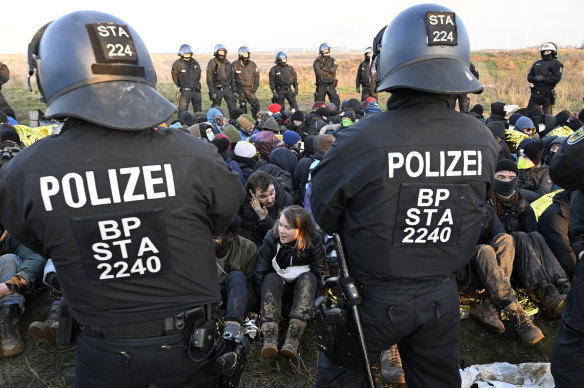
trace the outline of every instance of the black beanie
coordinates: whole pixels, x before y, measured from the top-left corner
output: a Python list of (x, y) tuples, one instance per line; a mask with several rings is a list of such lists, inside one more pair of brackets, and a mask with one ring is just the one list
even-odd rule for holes
[(481, 118), (483, 117), (484, 109), (482, 105), (480, 104), (475, 104), (470, 111), (477, 113)]
[(20, 143), (21, 140), (16, 130), (12, 126), (8, 124), (4, 124), (2, 128), (6, 128), (0, 131), (0, 142), (9, 141), (11, 141), (15, 143)]
[(230, 146), (230, 142), (228, 138), (226, 137), (216, 137), (210, 142), (212, 143), (217, 147), (219, 154), (223, 154), (223, 153), (227, 152)]
[(543, 153), (544, 147), (544, 142), (540, 140), (536, 141), (530, 142), (523, 147), (523, 152), (525, 156), (526, 156), (537, 166), (540, 164)]
[(567, 125), (567, 122), (571, 115), (571, 113), (567, 110), (565, 110), (560, 112), (555, 116), (556, 120), (556, 125), (558, 126), (562, 126)]
[(505, 126), (503, 122), (501, 121), (494, 121), (486, 125), (491, 131), (494, 137), (503, 140), (505, 140)]
[(304, 121), (304, 113), (298, 110), (292, 114), (291, 121)]
[(512, 160), (504, 158), (499, 160), (496, 167), (496, 171), (494, 172), (505, 171), (512, 171), (516, 173), (518, 176), (518, 171), (517, 164)]

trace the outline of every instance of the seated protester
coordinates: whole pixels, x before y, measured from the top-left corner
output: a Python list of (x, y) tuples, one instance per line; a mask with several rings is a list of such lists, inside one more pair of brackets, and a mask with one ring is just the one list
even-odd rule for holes
[(264, 121), (264, 122), (261, 128), (261, 131), (271, 131), (275, 134), (280, 134), (281, 130), (280, 125), (273, 116), (268, 118)]
[(298, 161), (297, 156), (290, 150), (286, 148), (275, 148), (270, 155), (270, 162), (259, 168), (260, 171), (263, 171), (269, 174), (276, 179), (283, 189), (292, 197), (293, 201), (296, 200), (297, 192), (297, 188), (293, 183), (292, 174)]
[(509, 127), (508, 129), (513, 130), (515, 129), (515, 125), (518, 119), (524, 116), (521, 112), (520, 114), (521, 109), (516, 112), (515, 112), (509, 117), (508, 121)]
[(306, 132), (310, 135), (314, 135), (314, 136), (318, 135), (321, 129), (328, 124), (328, 110), (323, 107), (317, 109), (312, 113), (305, 116)]
[(260, 132), (261, 131), (253, 126), (255, 121), (252, 116), (247, 114), (243, 114), (236, 119), (236, 123), (235, 128), (239, 131), (241, 136), (241, 140), (245, 141), (251, 136)]
[(176, 120), (172, 121), (170, 127), (176, 128), (175, 124), (179, 123), (179, 126), (184, 125), (188, 127), (194, 124), (195, 123), (193, 117), (190, 112), (186, 111), (183, 111)]
[(243, 174), (245, 182), (257, 169), (268, 162), (262, 160), (258, 161), (257, 154), (257, 150), (253, 144), (245, 141), (241, 141), (236, 144), (232, 157), (232, 158), (238, 165)]
[(292, 115), (287, 126), (288, 131), (293, 131), (299, 134), (303, 142), (308, 135), (305, 122), (304, 123), (305, 116), (303, 112), (296, 110)]
[(31, 336), (37, 339), (43, 339), (55, 343), (57, 339), (57, 336), (62, 307), (62, 296), (61, 289), (54, 265), (51, 259), (49, 259), (44, 267), (43, 282), (46, 285), (51, 288), (51, 293), (53, 297), (47, 318), (45, 321), (35, 321), (30, 324), (28, 328), (28, 331)]
[(485, 204), (483, 225), (474, 254), (470, 262), (456, 275), (459, 289), (485, 289), (487, 297), (482, 303), (470, 311), (470, 316), (476, 319), (494, 333), (501, 334), (505, 332), (505, 326), (501, 320), (500, 311), (504, 311), (510, 322), (523, 343), (527, 345), (532, 345), (540, 341), (544, 336), (540, 329), (533, 324), (524, 309), (520, 306), (512, 289), (510, 281), (515, 253), (513, 238), (504, 229), (494, 210), (490, 205)]
[(513, 156), (512, 156), (507, 144), (505, 141), (505, 128), (503, 122), (499, 121), (494, 121), (486, 125), (491, 131), (494, 137), (497, 142), (499, 149), (498, 159), (505, 159), (514, 160)]
[(199, 132), (201, 136), (201, 139), (205, 140), (209, 142), (212, 141), (215, 135), (213, 128), (211, 124), (207, 122), (202, 122), (204, 123), (199, 124)]
[(266, 234), (273, 226), (278, 217), (279, 212), (284, 208), (293, 204), (293, 199), (270, 174), (262, 171), (256, 171), (249, 177), (245, 186), (246, 198), (240, 210), (240, 214), (242, 218), (242, 225), (239, 233), (244, 237), (249, 239), (257, 244), (261, 244)]
[(383, 111), (377, 101), (373, 101), (368, 103), (365, 110), (364, 117), (365, 118), (373, 114), (379, 113)]
[(281, 105), (277, 103), (272, 103), (272, 104), (268, 106), (268, 114), (271, 116), (281, 112)]
[[(291, 206), (284, 209), (272, 229), (267, 232), (258, 253), (258, 259), (255, 266), (253, 286), (255, 291), (261, 295), (260, 309), (261, 329), (265, 340), (260, 354), (264, 357), (273, 357), (278, 354), (279, 328), (285, 311), (289, 310), (289, 322), (284, 343), (280, 350), (280, 354), (288, 358), (297, 359), (300, 340), (308, 321), (312, 316), (313, 306), (318, 288), (318, 280), (325, 275), (325, 251), (322, 241), (322, 237), (308, 212), (299, 206)], [(291, 267), (305, 266), (297, 269), (296, 275), (281, 274), (281, 271), (291, 272)]]
[(517, 184), (517, 188), (523, 197), (530, 203), (534, 201), (543, 195), (551, 192), (552, 184), (548, 167), (540, 165), (543, 153), (544, 141), (527, 138), (520, 142), (517, 152), (518, 157), (517, 166), (519, 172)]
[(224, 116), (220, 109), (215, 107), (216, 108), (210, 108), (207, 113), (207, 122), (211, 123), (213, 129), (213, 133), (217, 134), (222, 132), (227, 125), (227, 120)]
[(552, 203), (543, 211), (538, 220), (538, 230), (545, 240), (551, 250), (570, 279), (574, 276), (577, 262), (576, 256), (570, 245), (569, 230), (569, 213), (570, 207), (571, 191), (563, 190), (554, 195)]
[(263, 130), (255, 136), (254, 144), (262, 159), (270, 163), (270, 155), (273, 150), (277, 148), (285, 148), (285, 143), (276, 136), (272, 131), (267, 130)]
[(242, 140), (241, 136), (239, 132), (234, 126), (230, 124), (223, 130), (223, 134), (227, 136), (229, 139), (231, 144), (230, 151), (234, 150), (234, 149), (238, 142)]
[(516, 121), (514, 129), (521, 132), (529, 137), (533, 137), (535, 133), (535, 126), (532, 120), (528, 117), (522, 116)]
[(243, 110), (239, 108), (234, 108), (230, 113), (230, 115), (229, 124), (233, 125), (237, 122), (237, 118), (238, 118), (243, 114), (244, 114)]
[(255, 243), (238, 235), (237, 231), (241, 224), (241, 218), (237, 215), (223, 236), (214, 236), (215, 246), (215, 254), (217, 262), (217, 275), (221, 293), (222, 302), (226, 309), (224, 333), (232, 337), (238, 335), (246, 314), (256, 307), (258, 300), (252, 286), (252, 281), (257, 255), (257, 247)]
[(572, 113), (568, 110), (563, 110), (555, 115), (556, 123), (556, 128), (561, 127), (567, 125), (568, 121), (568, 120), (572, 115)]
[(507, 113), (505, 111), (505, 105), (507, 105), (503, 102), (497, 101), (498, 102), (493, 102), (491, 105), (491, 115), (486, 119), (485, 124), (488, 124), (494, 121), (500, 121), (504, 123), (505, 124), (505, 128), (508, 129), (509, 127), (509, 123), (508, 123), (506, 118), (505, 117)]
[(339, 114), (339, 113), (337, 110), (338, 107), (334, 103), (330, 103), (325, 106), (325, 107), (328, 111), (328, 117), (331, 118)]
[(219, 153), (231, 171), (237, 173), (239, 176), (243, 187), (246, 182), (244, 175), (239, 166), (238, 163), (231, 159), (230, 154), (231, 147), (231, 143), (228, 137), (225, 134), (221, 133), (213, 137), (215, 138), (210, 142), (217, 147)]
[(19, 318), (24, 311), (25, 303), (25, 298), (24, 294), (32, 292), (41, 280), (46, 259), (37, 254), (10, 236), (5, 229), (1, 227), (0, 248), (0, 336), (2, 340), (2, 357), (10, 357), (23, 353), (24, 345), (20, 333)]
[(309, 154), (305, 151), (305, 156), (298, 162), (293, 172), (293, 178), (294, 184), (298, 189), (298, 196), (295, 204), (303, 206), (306, 189), (306, 187), (312, 164), (317, 160), (321, 160), (329, 149), (334, 141), (334, 137), (329, 134), (322, 134), (324, 135), (319, 135), (313, 138), (313, 141), (309, 141), (305, 142), (305, 150), (314, 149), (313, 153)]
[(543, 138), (550, 132), (555, 128), (556, 122), (555, 116), (554, 116), (550, 114), (544, 114), (538, 126), (538, 135), (542, 138)]
[(544, 114), (543, 108), (539, 105), (535, 105), (528, 109), (527, 117), (531, 119), (535, 127), (538, 128), (540, 123), (542, 122)]
[(486, 121), (483, 115), (484, 111), (483, 105), (479, 104), (475, 104), (466, 114), (476, 118), (483, 123)]
[(285, 144), (287, 149), (291, 150), (297, 158), (297, 160), (300, 159), (302, 151), (301, 151), (300, 147), (302, 139), (300, 135), (296, 132), (292, 130), (287, 130), (283, 135), (282, 139)]
[(533, 209), (515, 188), (518, 176), (517, 166), (513, 162), (503, 159), (498, 162), (493, 183), (492, 203), (496, 213), (503, 225), (506, 232), (513, 236), (515, 247), (514, 273), (524, 288), (535, 294), (543, 308), (544, 314), (552, 318), (560, 318), (570, 286), (568, 277), (542, 236), (538, 232), (537, 223)]
[(200, 124), (196, 123), (198, 124), (193, 124), (193, 125), (187, 128), (187, 132), (195, 137), (200, 138), (201, 138), (200, 128)]

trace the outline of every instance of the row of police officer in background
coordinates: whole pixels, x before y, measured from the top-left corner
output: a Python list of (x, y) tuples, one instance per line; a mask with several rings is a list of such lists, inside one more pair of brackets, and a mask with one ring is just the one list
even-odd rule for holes
[[(240, 108), (247, 114), (247, 103), (251, 104), (251, 114), (255, 119), (260, 108), (259, 100), (256, 95), (259, 85), (259, 70), (255, 62), (250, 59), (251, 55), (249, 48), (245, 46), (239, 47), (237, 60), (230, 62), (226, 58), (227, 50), (223, 44), (215, 45), (213, 56), (207, 64), (206, 73), (206, 80), (212, 107), (220, 106), (224, 98), (230, 113), (235, 109), (237, 99)], [(173, 63), (171, 71), (173, 82), (179, 87), (178, 106), (178, 115), (188, 110), (189, 102), (195, 112), (202, 111), (201, 86), (201, 66), (193, 56), (192, 46), (183, 43), (177, 54), (181, 57)], [(272, 94), (272, 101), (280, 104), (283, 111), (287, 100), (291, 109), (298, 109), (296, 98), (298, 91), (298, 79), (296, 71), (287, 63), (288, 57), (286, 52), (281, 51), (276, 54), (274, 65), (269, 72), (269, 83)], [(331, 47), (326, 42), (319, 46), (319, 55), (312, 64), (316, 77), (316, 90), (314, 94), (314, 101), (324, 101), (327, 96), (331, 102), (340, 108), (340, 99), (336, 91), (338, 62), (330, 56)], [(364, 60), (360, 64), (357, 72), (356, 85), (357, 92), (363, 87), (362, 100), (375, 95), (375, 82), (371, 82), (371, 76), (369, 70), (369, 61), (371, 54), (371, 47), (364, 50)]]

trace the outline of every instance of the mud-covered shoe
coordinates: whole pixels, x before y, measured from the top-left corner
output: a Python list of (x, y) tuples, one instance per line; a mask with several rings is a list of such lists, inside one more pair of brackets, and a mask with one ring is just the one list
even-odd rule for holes
[(536, 294), (540, 303), (542, 306), (542, 310), (545, 315), (551, 318), (557, 318), (561, 317), (565, 303), (567, 295), (565, 294), (560, 294), (554, 285), (548, 283), (545, 285), (538, 288)]
[(470, 312), (470, 316), (476, 319), (485, 326), (491, 331), (495, 333), (500, 334), (504, 333), (505, 329), (504, 325), (500, 318), (500, 313), (493, 305), (489, 299), (486, 299), (484, 302), (474, 308)]
[(241, 326), (239, 322), (233, 321), (226, 321), (223, 332), (223, 338), (230, 339), (235, 338), (240, 332)]
[(403, 368), (401, 359), (397, 345), (394, 345), (387, 351), (382, 352), (381, 359), (381, 366), (382, 374), (384, 382), (391, 384), (404, 384), (405, 380)]
[(261, 353), (262, 357), (267, 358), (273, 357), (277, 356), (278, 352), (278, 323), (272, 322), (266, 322), (262, 324), (260, 331), (263, 333), (264, 339), (263, 348), (262, 346)]
[(285, 341), (279, 353), (285, 357), (294, 359), (298, 358), (298, 349), (301, 337), (303, 333), (307, 322), (293, 318), (290, 318), (289, 325), (286, 336)]
[(19, 318), (23, 311), (17, 304), (12, 304), (8, 305), (3, 305), (0, 314), (0, 335), (2, 342), (2, 356), (7, 357), (15, 356), (21, 354), (24, 349), (24, 345), (22, 341), (19, 329)]
[(534, 325), (530, 318), (521, 306), (516, 301), (510, 304), (503, 310), (505, 314), (514, 328), (521, 340), (526, 345), (533, 345), (543, 339), (544, 335), (538, 327)]
[(28, 330), (31, 336), (37, 339), (42, 339), (54, 342), (56, 341), (59, 323), (59, 319), (61, 314), (61, 301), (56, 299), (52, 304), (47, 317), (46, 321), (35, 321), (30, 324)]

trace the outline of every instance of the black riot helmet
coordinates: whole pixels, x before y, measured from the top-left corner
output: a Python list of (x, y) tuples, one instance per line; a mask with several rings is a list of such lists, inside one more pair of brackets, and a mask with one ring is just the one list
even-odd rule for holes
[[(223, 44), (217, 44), (214, 49), (214, 56), (216, 57), (220, 57), (225, 58), (228, 52), (226, 48)], [(224, 52), (223, 54), (219, 53), (219, 51), (223, 51)]]
[(110, 128), (125, 130), (140, 130), (156, 126), (169, 118), (176, 110), (175, 106), (156, 91), (156, 74), (147, 48), (137, 33), (123, 21), (112, 15), (94, 11), (78, 11), (63, 16), (40, 29), (32, 39), (28, 52), (29, 75), (33, 75), (36, 69), (37, 83), (47, 105), (45, 116), (51, 118), (75, 117)]
[(470, 71), (470, 47), (469, 38), (465, 27), (458, 15), (446, 7), (435, 4), (419, 4), (406, 9), (396, 16), (384, 31), (379, 54), (377, 58), (377, 69), (379, 82), (378, 91), (389, 91), (400, 88), (404, 88), (437, 93), (452, 94), (475, 93), (483, 91), (482, 85)]
[(287, 58), (288, 56), (286, 52), (281, 51), (276, 54), (275, 62), (274, 63), (278, 64), (283, 64), (287, 62)]
[(330, 48), (329, 44), (325, 43), (322, 43), (319, 47), (319, 55), (324, 55), (322, 54), (330, 53)]
[[(539, 47), (539, 51), (543, 60), (549, 60), (557, 58), (557, 47), (554, 43), (550, 42), (546, 42)], [(545, 51), (551, 51), (551, 54), (544, 54)]]
[(187, 44), (182, 44), (184, 45), (181, 45), (177, 54), (179, 56), (183, 56), (186, 54), (193, 54), (193, 51), (191, 46)]
[[(238, 55), (239, 59), (245, 60), (249, 60), (250, 56), (250, 51), (248, 47), (247, 46), (243, 46), (238, 49)], [(247, 56), (243, 55), (247, 53)]]

